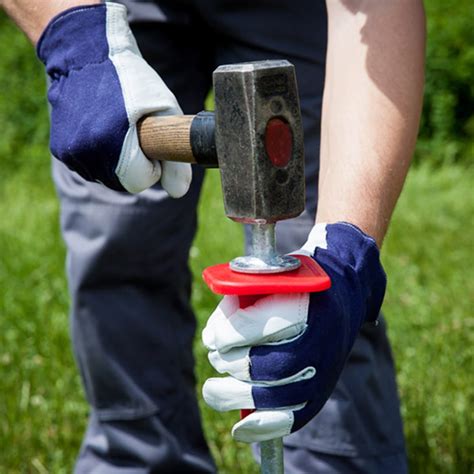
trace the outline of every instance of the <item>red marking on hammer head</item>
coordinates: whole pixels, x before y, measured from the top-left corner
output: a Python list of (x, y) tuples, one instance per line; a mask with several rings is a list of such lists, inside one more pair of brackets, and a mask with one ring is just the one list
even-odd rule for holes
[(291, 128), (289, 124), (281, 118), (272, 118), (267, 122), (265, 133), (265, 148), (268, 156), (274, 166), (281, 168), (286, 166), (289, 162), (292, 156), (293, 140)]

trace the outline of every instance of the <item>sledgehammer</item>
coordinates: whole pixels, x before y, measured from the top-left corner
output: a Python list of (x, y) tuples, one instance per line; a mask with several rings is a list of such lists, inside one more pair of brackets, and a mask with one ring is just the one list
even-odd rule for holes
[(139, 125), (140, 144), (147, 157), (153, 160), (163, 160), (195, 163), (220, 169), (226, 216), (239, 222), (273, 224), (277, 221), (297, 216), (304, 210), (304, 159), (303, 134), (297, 86), (294, 68), (287, 60), (270, 60), (258, 62), (219, 66), (213, 73), (215, 105), (215, 113), (205, 112), (192, 116), (146, 117)]
[[(215, 113), (203, 112), (194, 116), (146, 117), (139, 125), (139, 133), (142, 149), (149, 159), (197, 163), (205, 166), (219, 167), (226, 215), (233, 220), (251, 225), (251, 245), (250, 255), (239, 257), (228, 263), (207, 268), (202, 275), (204, 279), (214, 293), (239, 295), (242, 308), (252, 303), (265, 294), (318, 291), (328, 288), (330, 279), (313, 260), (307, 257), (282, 256), (277, 254), (275, 243), (275, 225), (277, 221), (298, 216), (305, 208), (305, 196), (303, 130), (294, 67), (286, 60), (272, 60), (220, 66), (213, 72)], [(261, 473), (283, 473), (283, 451), (281, 439), (261, 442)], [(242, 416), (248, 415), (249, 410), (243, 410)]]

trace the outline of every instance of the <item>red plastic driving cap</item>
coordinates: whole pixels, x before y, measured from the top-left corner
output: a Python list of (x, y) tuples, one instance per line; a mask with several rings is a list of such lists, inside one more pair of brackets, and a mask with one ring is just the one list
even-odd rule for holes
[(260, 295), (282, 293), (311, 292), (323, 291), (329, 288), (331, 284), (330, 279), (328, 276), (315, 260), (308, 256), (294, 255), (301, 261), (301, 265), (298, 269), (288, 272), (273, 274), (248, 274), (235, 272), (230, 269), (229, 264), (219, 264), (206, 268), (203, 273), (203, 279), (212, 291), (217, 294), (226, 295)]

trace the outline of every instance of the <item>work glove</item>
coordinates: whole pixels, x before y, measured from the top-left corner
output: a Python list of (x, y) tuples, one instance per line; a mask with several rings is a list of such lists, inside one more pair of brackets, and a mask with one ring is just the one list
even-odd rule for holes
[(257, 409), (232, 427), (232, 435), (238, 441), (257, 442), (284, 436), (301, 428), (319, 412), (333, 391), (362, 324), (376, 321), (384, 297), (386, 278), (379, 259), (379, 251), (374, 240), (353, 225), (345, 223), (315, 225), (306, 243), (296, 254), (312, 256), (331, 278), (331, 288), (325, 291), (312, 293), (278, 294), (263, 297), (244, 309), (239, 309), (239, 297), (225, 296), (210, 318), (202, 334), (203, 342), (209, 350), (209, 361), (217, 371), (230, 376), (208, 379), (203, 386), (203, 395), (206, 402), (215, 410)]
[(127, 21), (126, 7), (115, 3), (107, 3), (89, 6), (81, 6), (64, 11), (52, 20), (43, 33), (37, 45), (37, 54), (45, 65), (50, 79), (48, 98), (51, 105), (51, 125), (50, 146), (53, 155), (87, 180), (99, 182), (114, 190), (136, 193), (145, 190), (160, 180), (163, 187), (171, 197), (182, 197), (187, 191), (191, 181), (191, 168), (189, 164), (168, 162), (152, 162), (146, 158), (140, 147), (137, 132), (137, 122), (143, 115), (176, 115), (182, 112), (175, 98), (158, 75), (143, 59)]

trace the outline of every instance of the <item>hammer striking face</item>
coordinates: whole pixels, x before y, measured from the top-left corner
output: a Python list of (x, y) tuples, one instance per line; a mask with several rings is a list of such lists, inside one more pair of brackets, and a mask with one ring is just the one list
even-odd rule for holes
[(223, 190), (226, 215), (236, 221), (248, 223), (271, 223), (299, 215), (304, 209), (304, 159), (303, 134), (298, 94), (294, 66), (284, 60), (265, 61), (219, 66), (214, 73), (214, 82), (216, 125), (216, 145)]

